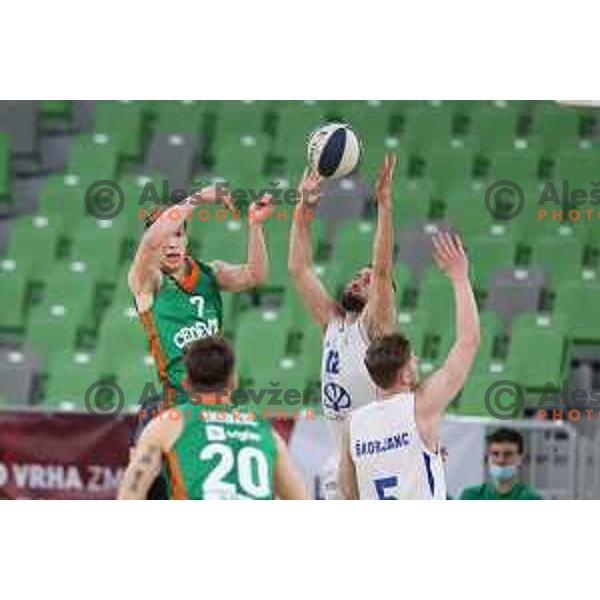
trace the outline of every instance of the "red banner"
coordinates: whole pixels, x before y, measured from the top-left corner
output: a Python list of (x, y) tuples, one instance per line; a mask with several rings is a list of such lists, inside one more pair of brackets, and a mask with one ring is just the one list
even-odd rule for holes
[(12, 412), (0, 412), (0, 499), (115, 499), (118, 482), (128, 459), (128, 435), (131, 421), (126, 416), (108, 417), (69, 413)]

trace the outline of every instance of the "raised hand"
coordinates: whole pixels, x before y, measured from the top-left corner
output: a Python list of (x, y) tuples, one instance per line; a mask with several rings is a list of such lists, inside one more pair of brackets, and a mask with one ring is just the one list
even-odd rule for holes
[(298, 191), (299, 195), (298, 202), (300, 206), (310, 206), (316, 204), (320, 199), (321, 176), (319, 174), (317, 169), (310, 171), (306, 168), (298, 185)]
[(432, 238), (434, 250), (433, 255), (438, 267), (453, 281), (468, 277), (468, 260), (460, 239), (457, 235), (446, 232), (440, 232)]
[(194, 201), (193, 203), (198, 204), (204, 203), (209, 204), (213, 204), (223, 202), (228, 209), (234, 210), (234, 205), (228, 190), (224, 192), (222, 184), (219, 186), (215, 185), (209, 186), (193, 194), (191, 197)]
[(258, 223), (262, 223), (272, 214), (273, 210), (270, 204), (273, 198), (273, 195), (265, 194), (260, 200), (253, 202), (249, 208), (248, 218), (250, 222)]
[(391, 192), (396, 161), (396, 154), (385, 154), (384, 161), (375, 188), (375, 198), (379, 206), (385, 208), (391, 208)]

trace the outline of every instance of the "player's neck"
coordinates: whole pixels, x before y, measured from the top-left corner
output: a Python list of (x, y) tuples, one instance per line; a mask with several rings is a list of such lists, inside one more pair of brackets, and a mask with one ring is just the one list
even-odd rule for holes
[(412, 391), (410, 387), (402, 385), (398, 385), (391, 388), (384, 390), (380, 390), (380, 396), (381, 400), (385, 400), (396, 397), (398, 395), (404, 394), (408, 393)]
[(498, 493), (503, 495), (509, 493), (514, 487), (517, 483), (517, 479), (515, 478), (505, 481), (496, 481), (495, 486)]
[(229, 404), (230, 400), (230, 395), (229, 391), (223, 391), (221, 392), (205, 392), (201, 393), (197, 392), (192, 395), (191, 400), (193, 404), (212, 405), (218, 405)]

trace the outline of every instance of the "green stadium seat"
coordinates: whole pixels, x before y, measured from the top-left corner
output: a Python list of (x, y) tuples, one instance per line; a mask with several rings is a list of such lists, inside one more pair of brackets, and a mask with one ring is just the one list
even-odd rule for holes
[(38, 215), (36, 216), (23, 216), (14, 220), (11, 226), (10, 239), (6, 257), (17, 261), (21, 269), (27, 274), (28, 278), (36, 281), (42, 279), (54, 263), (57, 251), (59, 230), (56, 221), (45, 216)]
[(196, 257), (208, 262), (215, 260), (221, 260), (233, 264), (241, 264), (246, 262), (247, 254), (247, 232), (248, 226), (246, 220), (243, 216), (239, 221), (229, 218), (225, 221), (219, 221), (212, 219), (202, 222), (194, 222), (190, 229), (190, 236), (200, 242), (201, 254)]
[(83, 218), (88, 214), (85, 202), (86, 189), (77, 175), (51, 175), (44, 183), (41, 189), (39, 210), (40, 214), (47, 216), (60, 226), (60, 233), (63, 234), (74, 231), (79, 225)]
[[(259, 406), (263, 409), (271, 410), (273, 418), (279, 415), (292, 419), (294, 414), (290, 411), (312, 408), (311, 398), (308, 394), (309, 389), (310, 371), (299, 357), (287, 357), (271, 364), (263, 363), (254, 370), (253, 384), (249, 387), (254, 390), (254, 395), (247, 394), (244, 406), (255, 409)], [(312, 395), (313, 401), (316, 395)], [(283, 411), (287, 411), (286, 415)]]
[(41, 113), (44, 117), (61, 118), (68, 118), (71, 114), (73, 101), (69, 100), (43, 100), (40, 104)]
[(578, 146), (579, 140), (580, 118), (577, 110), (569, 107), (548, 104), (536, 112), (533, 122), (532, 129), (533, 140), (537, 148), (548, 156), (554, 156), (564, 149), (575, 150)]
[(309, 385), (319, 383), (321, 376), (321, 367), (323, 340), (323, 332), (321, 328), (317, 323), (310, 321), (302, 331), (301, 349), (298, 363)]
[(425, 362), (423, 358), (425, 354), (425, 345), (427, 330), (427, 323), (419, 318), (416, 314), (409, 311), (398, 311), (397, 316), (397, 326), (399, 331), (411, 342), (412, 352), (418, 357), (421, 364)]
[(118, 365), (115, 372), (116, 382), (123, 392), (125, 400), (125, 407), (133, 409), (138, 409), (142, 401), (162, 392), (162, 387), (158, 380), (157, 371), (153, 357), (147, 354), (133, 357), (128, 361)]
[(70, 158), (67, 170), (68, 174), (79, 176), (82, 183), (86, 188), (95, 182), (103, 180), (114, 181), (117, 175), (118, 165), (118, 146), (110, 135), (101, 133), (90, 135), (83, 134), (75, 141), (70, 153)]
[(44, 279), (44, 303), (61, 304), (69, 307), (75, 320), (79, 326), (92, 326), (94, 322), (94, 316), (93, 312), (96, 286), (96, 280), (93, 271), (85, 262), (79, 261), (66, 262), (62, 261), (55, 264)]
[(370, 221), (352, 220), (341, 227), (337, 231), (331, 260), (339, 264), (341, 271), (341, 276), (344, 281), (348, 280), (362, 268), (371, 263), (372, 257), (372, 251), (375, 229), (375, 223)]
[(562, 281), (572, 278), (574, 274), (579, 274), (583, 265), (583, 255), (584, 249), (582, 243), (574, 236), (560, 236), (544, 237), (536, 241), (533, 245), (533, 249), (531, 262), (542, 266), (546, 275), (554, 285), (558, 285)]
[(73, 409), (86, 410), (85, 402), (86, 394), (91, 388), (89, 399), (93, 396), (93, 386), (101, 379), (93, 356), (84, 352), (59, 352), (48, 373), (48, 379), (46, 385), (43, 406), (49, 408)]
[(10, 137), (8, 133), (0, 132), (0, 202), (5, 202), (10, 198), (11, 188), (11, 174), (10, 141)]
[(435, 267), (430, 267), (424, 274), (418, 297), (416, 319), (427, 324), (427, 328), (429, 332), (436, 332), (445, 330), (454, 323), (455, 312), (454, 309), (454, 296), (451, 284), (448, 278)]
[(287, 349), (288, 330), (285, 324), (281, 313), (274, 310), (259, 310), (247, 310), (240, 315), (236, 334), (235, 345), (239, 363), (239, 374), (244, 379), (252, 379), (257, 372), (264, 372), (273, 365), (278, 364), (280, 360), (286, 357)]
[(4, 330), (21, 329), (24, 325), (25, 308), (27, 300), (28, 285), (27, 282), (27, 272), (21, 268), (18, 261), (11, 259), (4, 259), (0, 261), (0, 330)]
[(413, 106), (406, 111), (403, 134), (401, 140), (402, 151), (421, 156), (426, 156), (429, 150), (433, 148), (450, 148), (452, 144), (453, 112), (442, 103), (438, 106)]
[(130, 158), (140, 157), (142, 153), (142, 130), (144, 115), (144, 103), (140, 101), (122, 100), (118, 101), (99, 101), (96, 106), (95, 123), (95, 132), (108, 134), (115, 142), (121, 155)]
[(157, 119), (154, 127), (157, 132), (172, 133), (198, 132), (202, 129), (204, 114), (207, 104), (201, 101), (188, 100), (180, 101), (160, 101), (153, 104), (157, 114)]
[(475, 137), (480, 152), (486, 157), (491, 157), (501, 151), (507, 151), (527, 144), (517, 138), (518, 132), (519, 112), (507, 106), (491, 105), (486, 104), (472, 114), (469, 128), (471, 136)]
[(410, 296), (410, 291), (415, 288), (416, 284), (414, 275), (410, 267), (406, 264), (402, 262), (398, 262), (395, 264), (393, 277), (396, 288), (395, 291), (395, 297), (396, 305), (398, 310), (407, 311), (409, 308), (411, 299)]
[(341, 102), (336, 110), (336, 118), (343, 122), (347, 122), (360, 136), (364, 151), (367, 156), (373, 152), (373, 159), (380, 164), (383, 160), (383, 152), (375, 150), (383, 147), (385, 141), (390, 135), (390, 124), (394, 103), (389, 101), (350, 101)]
[(307, 163), (307, 148), (306, 144), (309, 134), (327, 121), (325, 115), (326, 107), (317, 101), (287, 101), (273, 103), (273, 108), (276, 112), (277, 117), (275, 137), (273, 143), (272, 154), (285, 162), (284, 172), (291, 183), (295, 185), (299, 180)]
[[(248, 134), (236, 137), (220, 140), (215, 151), (215, 170), (217, 174), (227, 180), (236, 205), (249, 205), (252, 200), (250, 196), (249, 188), (256, 189), (256, 194), (261, 189), (270, 187), (264, 177), (269, 142), (265, 134), (259, 136)], [(236, 189), (244, 190), (243, 196), (238, 199), (235, 193)]]
[(600, 299), (600, 284), (598, 280), (598, 275), (595, 271), (585, 270), (580, 277), (567, 281), (562, 281), (557, 288), (554, 309), (555, 315), (561, 315), (565, 323), (569, 338), (576, 342), (589, 343), (600, 343), (600, 319), (598, 319), (598, 307)]
[(171, 203), (170, 195), (174, 190), (166, 189), (166, 178), (158, 173), (151, 174), (129, 175), (122, 178), (117, 182), (124, 195), (124, 203), (122, 211), (113, 219), (122, 229), (127, 239), (137, 242), (140, 238), (144, 228), (146, 216), (166, 210)]
[(405, 227), (419, 224), (429, 219), (431, 212), (431, 181), (422, 179), (409, 180), (399, 176), (394, 182), (393, 195), (394, 204), (393, 209), (394, 224), (397, 232)]
[(510, 267), (514, 265), (516, 256), (516, 245), (512, 235), (506, 228), (496, 227), (486, 235), (479, 235), (468, 241), (467, 248), (470, 261), (470, 267), (474, 277), (475, 286), (482, 290), (487, 290), (491, 277), (495, 271), (505, 267)]
[(85, 262), (96, 275), (99, 282), (106, 283), (114, 283), (123, 249), (123, 233), (118, 220), (96, 220), (90, 217), (82, 221), (79, 228), (74, 232), (70, 254), (72, 260)]
[[(568, 180), (570, 195), (577, 188), (584, 190), (589, 195), (592, 189), (596, 187), (592, 183), (598, 181), (598, 165), (600, 161), (600, 153), (596, 151), (586, 150), (573, 150), (568, 152), (564, 152), (558, 157), (555, 180)], [(559, 187), (559, 193), (563, 190)]]
[(268, 101), (261, 101), (252, 100), (248, 101), (228, 101), (222, 102), (217, 112), (216, 135), (217, 143), (221, 143), (222, 140), (228, 138), (238, 138), (245, 135), (253, 135), (259, 138), (264, 129), (266, 112), (269, 106)]
[(516, 376), (518, 381), (526, 388), (541, 389), (549, 382), (560, 383), (565, 366), (566, 354), (567, 349), (562, 325), (549, 315), (539, 315), (523, 314), (516, 317), (512, 325), (511, 338), (508, 356), (506, 362), (508, 370)]
[(490, 230), (493, 225), (505, 226), (496, 222), (488, 211), (485, 204), (485, 190), (478, 191), (466, 190), (463, 192), (457, 191), (445, 202), (445, 218), (453, 229), (457, 231), (467, 240), (471, 237)]
[(426, 172), (428, 177), (434, 181), (433, 189), (434, 195), (439, 198), (445, 198), (457, 190), (461, 190), (468, 189), (473, 176), (474, 162), (473, 152), (467, 148), (444, 148), (432, 150), (429, 154), (427, 158)]
[(515, 149), (511, 151), (503, 151), (496, 154), (492, 157), (490, 166), (487, 176), (487, 181), (492, 182), (506, 180), (514, 182), (523, 189), (528, 189), (536, 185), (538, 179), (539, 159), (537, 153), (533, 150), (529, 148), (527, 149)]
[(149, 350), (148, 341), (142, 324), (133, 305), (133, 299), (128, 303), (114, 303), (105, 314), (99, 329), (96, 348), (96, 353), (98, 364), (98, 368), (102, 376), (114, 375), (122, 366), (134, 360), (138, 357), (146, 355)]
[(26, 344), (40, 357), (45, 361), (46, 365), (50, 370), (63, 353), (71, 352), (75, 349), (77, 338), (77, 321), (72, 312), (70, 307), (62, 304), (52, 304), (48, 302), (32, 307), (27, 320), (26, 331)]
[[(470, 375), (460, 395), (457, 410), (458, 414), (465, 416), (490, 418), (500, 415), (504, 418), (520, 419), (523, 414), (523, 402), (513, 394), (514, 387), (502, 384), (503, 381), (514, 382), (514, 375), (510, 375), (505, 372), (498, 373), (484, 373)], [(496, 414), (491, 413), (486, 406), (485, 399), (489, 392), (489, 403)], [(505, 394), (500, 394), (503, 389)], [(501, 409), (506, 406), (506, 410)]]
[[(503, 326), (502, 321), (499, 315), (492, 311), (484, 311), (480, 313), (480, 319), (481, 339), (480, 348), (473, 367), (473, 371), (478, 372), (487, 372), (492, 367), (500, 361), (496, 360), (496, 352), (498, 340), (503, 334)], [(437, 339), (436, 350), (432, 355), (436, 358), (436, 368), (443, 363), (456, 339), (456, 324), (454, 318), (451, 326), (443, 330), (436, 332), (435, 338)]]

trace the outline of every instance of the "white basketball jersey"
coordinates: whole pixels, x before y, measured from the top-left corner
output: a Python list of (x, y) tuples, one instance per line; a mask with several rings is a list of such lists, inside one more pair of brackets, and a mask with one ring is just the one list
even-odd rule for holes
[(350, 419), (350, 449), (355, 468), (360, 499), (446, 499), (446, 489), (444, 471), (440, 455), (429, 451), (421, 439), (417, 427), (415, 413), (415, 395), (413, 391), (374, 402), (352, 412)]
[(377, 390), (375, 385), (372, 381), (364, 363), (366, 351), (370, 342), (361, 318), (349, 324), (342, 318), (336, 318), (329, 323), (324, 335), (321, 374), (321, 396), (324, 415), (329, 419), (337, 421), (339, 425), (350, 411), (374, 401), (377, 397)]

